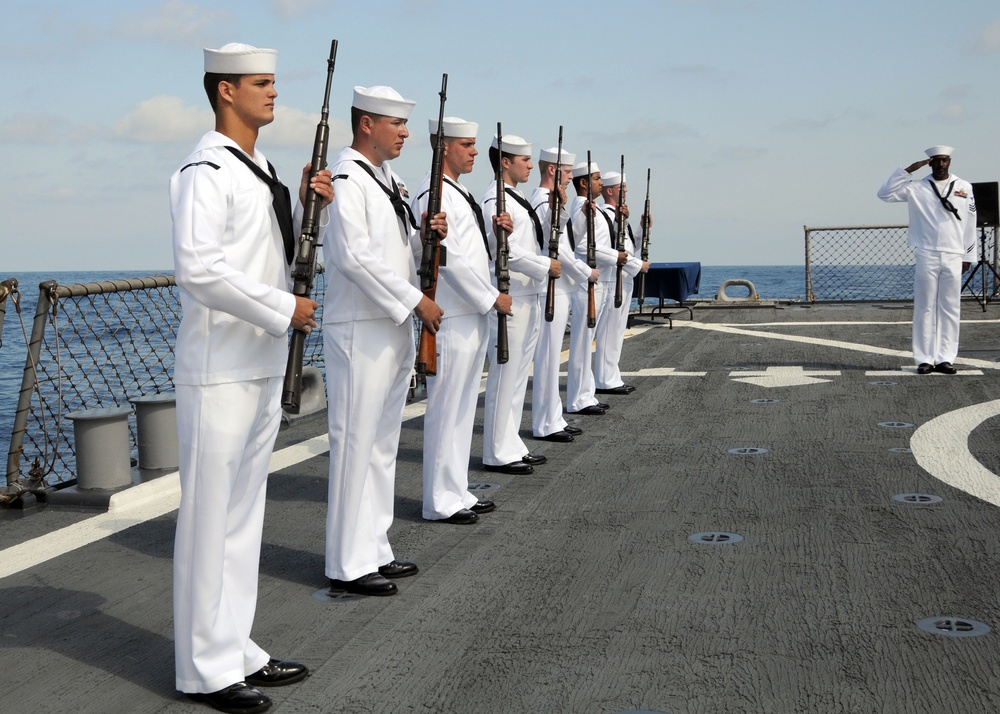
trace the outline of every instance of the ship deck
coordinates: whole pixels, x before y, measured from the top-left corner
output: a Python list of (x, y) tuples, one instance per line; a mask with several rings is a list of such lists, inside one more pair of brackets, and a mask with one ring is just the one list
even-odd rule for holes
[[(613, 407), (606, 415), (578, 420), (586, 434), (565, 445), (525, 440), (549, 461), (527, 477), (480, 471), (481, 413), (475, 437), (471, 481), (499, 507), (471, 527), (430, 523), (421, 520), (421, 402), (410, 404), (402, 431), (392, 541), (396, 556), (419, 564), (418, 576), (398, 581), (400, 593), (390, 598), (328, 597), (323, 569), (327, 458), (324, 415), (301, 419), (280, 433), (269, 487), (254, 638), (274, 655), (306, 662), (313, 674), (301, 684), (270, 690), (275, 712), (562, 712), (606, 714), (638, 710), (676, 714), (735, 712), (986, 712), (1000, 710), (1000, 632), (1000, 563), (1000, 382), (1000, 306), (964, 305), (959, 374), (916, 376), (909, 353), (911, 306), (886, 304), (694, 309), (694, 320), (636, 322), (623, 348), (622, 369), (636, 393), (607, 399)], [(177, 477), (167, 476), (103, 514), (48, 505), (0, 512), (0, 617), (4, 712), (211, 712), (174, 691), (171, 610), (171, 564)]]

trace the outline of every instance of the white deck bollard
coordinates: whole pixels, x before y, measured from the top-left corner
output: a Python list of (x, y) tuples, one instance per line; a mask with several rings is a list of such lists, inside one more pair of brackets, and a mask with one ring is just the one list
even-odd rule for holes
[(73, 421), (76, 453), (77, 486), (81, 489), (117, 489), (131, 484), (131, 469), (128, 418), (132, 410), (129, 406), (89, 409), (67, 414), (66, 418)]
[(142, 469), (176, 469), (178, 465), (178, 445), (175, 396), (171, 394), (156, 394), (137, 397), (130, 400), (136, 411), (136, 421), (138, 456), (138, 466)]

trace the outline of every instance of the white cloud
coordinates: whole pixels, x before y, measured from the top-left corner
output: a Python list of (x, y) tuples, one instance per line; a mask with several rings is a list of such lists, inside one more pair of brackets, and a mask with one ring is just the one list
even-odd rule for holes
[(967, 116), (967, 111), (965, 105), (956, 103), (943, 107), (935, 116), (940, 119), (948, 121), (953, 121), (965, 119)]
[(0, 125), (0, 142), (21, 143), (43, 142), (48, 143), (64, 143), (88, 141), (100, 136), (104, 131), (96, 125), (76, 125), (68, 121), (65, 117), (45, 114), (18, 114), (5, 119)]
[(983, 27), (979, 33), (969, 44), (967, 48), (972, 54), (990, 54), (1000, 51), (1000, 19), (990, 24)]
[(292, 17), (301, 16), (322, 9), (328, 9), (330, 5), (329, 0), (271, 0), (272, 6), (279, 15), (286, 17)]
[(144, 101), (117, 122), (114, 128), (115, 136), (133, 141), (153, 143), (190, 143), (207, 130), (214, 126), (214, 116), (211, 110), (206, 108), (186, 106), (179, 97), (161, 95)]
[(233, 14), (226, 10), (207, 10), (197, 5), (179, 0), (165, 0), (162, 4), (123, 14), (114, 26), (114, 32), (121, 36), (164, 39), (188, 43), (203, 37), (220, 26), (231, 25), (234, 21)]

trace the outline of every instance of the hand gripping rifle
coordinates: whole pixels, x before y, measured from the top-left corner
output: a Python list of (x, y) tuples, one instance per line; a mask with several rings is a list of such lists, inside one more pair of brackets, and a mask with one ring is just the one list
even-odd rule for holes
[[(647, 187), (644, 210), (641, 221), (642, 225), (641, 251), (640, 256), (643, 262), (648, 262), (649, 258), (649, 244), (651, 227), (650, 212), (650, 181), (651, 169), (647, 168)], [(646, 272), (641, 272), (639, 277), (638, 298), (638, 304), (641, 308), (645, 301), (646, 281)]]
[[(587, 167), (587, 196), (586, 219), (587, 246), (586, 250), (588, 266), (593, 270), (597, 268), (594, 220), (594, 200), (592, 182), (592, 171), (591, 152), (588, 150)], [(596, 327), (595, 283), (588, 281), (588, 303), (587, 324), (588, 328)]]
[[(441, 235), (430, 227), (430, 219), (441, 211), (444, 144), (444, 116), (448, 75), (444, 73), (442, 79), (438, 121), (434, 144), (426, 217), (422, 221), (421, 228), (422, 256), (419, 271), (421, 292), (431, 300), (435, 300), (439, 267), (446, 265), (446, 247), (441, 245)], [(436, 375), (436, 335), (423, 324), (420, 334), (415, 368), (418, 373), (431, 376)]]
[[(308, 183), (302, 225), (297, 252), (292, 271), (293, 285), (292, 294), (298, 297), (310, 297), (316, 269), (316, 249), (320, 228), (320, 219), (323, 208), (322, 199)], [(282, 394), (282, 408), (293, 415), (299, 413), (302, 387), (302, 377), (305, 341), (307, 334), (297, 329), (292, 332)], [(331, 45), (326, 86), (320, 120), (316, 130), (309, 177), (310, 183), (317, 173), (325, 168), (329, 136), (328, 117), (329, 100), (338, 42), (335, 38)]]
[[(626, 224), (623, 213), (623, 206), (625, 202), (625, 167), (624, 154), (621, 159), (619, 194), (616, 206), (616, 246), (616, 250), (620, 254), (625, 251), (626, 229)], [(614, 302), (615, 308), (620, 308), (623, 301), (623, 264), (619, 261), (616, 270), (616, 282)]]
[[(509, 261), (509, 247), (507, 231), (496, 224), (495, 229), (497, 248), (495, 268), (497, 287), (500, 293), (508, 294), (510, 286)], [(496, 215), (499, 216), (506, 211), (505, 204), (505, 187), (503, 176), (502, 160), (503, 156), (502, 127), (499, 121), (497, 127), (497, 137), (498, 157), (496, 171)], [(509, 356), (507, 322), (507, 315), (498, 312), (497, 317), (498, 322), (497, 327), (496, 362), (501, 365), (508, 362)]]
[[(561, 182), (561, 158), (563, 138), (563, 127), (559, 126), (557, 160), (555, 174), (554, 199), (550, 224), (550, 235), (548, 253), (550, 260), (558, 260), (559, 240), (561, 231), (560, 220), (562, 205), (560, 194)], [(555, 302), (555, 284), (556, 278), (550, 274), (548, 278), (544, 316), (546, 322), (552, 322), (554, 318)]]

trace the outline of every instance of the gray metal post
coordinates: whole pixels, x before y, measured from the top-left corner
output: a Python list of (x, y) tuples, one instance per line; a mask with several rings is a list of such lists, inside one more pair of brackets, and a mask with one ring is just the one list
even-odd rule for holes
[(112, 407), (82, 410), (68, 414), (66, 418), (73, 421), (76, 453), (77, 485), (79, 489), (114, 489), (129, 485), (131, 480), (130, 444), (128, 426), (128, 418), (132, 411), (130, 407)]
[(178, 465), (178, 444), (176, 414), (176, 400), (173, 394), (158, 394), (137, 397), (130, 400), (136, 411), (136, 426), (139, 469), (175, 469)]

